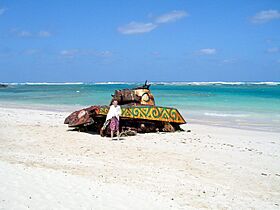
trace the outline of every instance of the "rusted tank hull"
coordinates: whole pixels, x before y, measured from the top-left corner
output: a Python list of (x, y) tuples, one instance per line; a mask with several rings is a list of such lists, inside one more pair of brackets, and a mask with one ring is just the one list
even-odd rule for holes
[(99, 111), (100, 107), (101, 106), (93, 106), (80, 110), (76, 111), (71, 114), (65, 119), (64, 124), (68, 124), (69, 127), (74, 127), (85, 126), (89, 125), (93, 123), (93, 116), (94, 118)]
[[(154, 132), (158, 131), (171, 132), (178, 130), (181, 130), (180, 125), (186, 123), (184, 119), (176, 108), (156, 106), (155, 103), (154, 97), (150, 90), (150, 85), (146, 80), (145, 85), (131, 89), (115, 90), (115, 94), (112, 97), (111, 105), (114, 99), (121, 107), (120, 131), (128, 133), (143, 132)], [(106, 135), (110, 134), (109, 125), (105, 129), (104, 123), (110, 106), (92, 106), (75, 112), (66, 118), (64, 123), (69, 125), (69, 127), (77, 128), (80, 130), (91, 130), (99, 133), (101, 131), (101, 135)]]
[[(167, 131), (165, 132), (175, 131), (180, 129), (179, 125), (186, 123), (184, 119), (178, 111), (178, 110), (174, 108), (153, 106), (136, 106), (122, 105), (121, 108), (122, 111), (120, 123), (120, 127), (121, 131), (129, 130), (133, 130), (137, 132), (146, 132)], [(74, 112), (66, 118), (64, 123), (71, 127), (80, 129), (93, 130), (99, 133), (101, 128), (105, 121), (105, 119), (109, 109), (109, 106), (92, 106), (87, 108)], [(107, 130), (104, 135), (111, 133)]]

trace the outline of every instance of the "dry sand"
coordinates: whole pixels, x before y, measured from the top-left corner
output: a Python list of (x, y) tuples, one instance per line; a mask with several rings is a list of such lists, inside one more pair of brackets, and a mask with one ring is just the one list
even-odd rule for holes
[(71, 131), (63, 124), (64, 118), (70, 113), (10, 108), (0, 108), (0, 209), (103, 209), (254, 209), (280, 209), (280, 133), (254, 131), (194, 124), (182, 126), (192, 132), (140, 134), (133, 137), (126, 137), (119, 141), (115, 141), (92, 134)]

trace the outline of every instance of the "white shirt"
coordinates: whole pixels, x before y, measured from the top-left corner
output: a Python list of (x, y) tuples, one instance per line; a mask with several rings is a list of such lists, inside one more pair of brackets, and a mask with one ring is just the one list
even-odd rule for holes
[(116, 107), (113, 105), (111, 105), (107, 115), (106, 117), (106, 121), (112, 119), (114, 117), (116, 117), (119, 121), (119, 117), (121, 114), (121, 108), (118, 104)]

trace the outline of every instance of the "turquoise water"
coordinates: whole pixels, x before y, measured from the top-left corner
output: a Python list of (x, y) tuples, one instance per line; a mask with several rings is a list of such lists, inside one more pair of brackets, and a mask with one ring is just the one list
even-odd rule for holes
[[(280, 83), (155, 83), (151, 85), (151, 90), (155, 97), (156, 105), (177, 107), (184, 116), (187, 121), (235, 127), (248, 128), (275, 131), (280, 131)], [(123, 83), (119, 84), (111, 83), (87, 84), (79, 83), (77, 84), (12, 84), (7, 88), (0, 88), (0, 104), (5, 105), (10, 104), (22, 106), (42, 106), (51, 108), (54, 107), (60, 107), (69, 111), (79, 107), (87, 106), (95, 104), (108, 104), (115, 89), (132, 88), (142, 84), (131, 83), (129, 84)]]

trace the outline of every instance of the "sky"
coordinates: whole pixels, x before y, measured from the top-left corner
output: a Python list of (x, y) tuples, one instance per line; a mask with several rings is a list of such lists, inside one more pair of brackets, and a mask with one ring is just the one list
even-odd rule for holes
[(75, 0), (0, 0), (0, 82), (91, 82), (114, 81), (176, 81), (280, 81), (280, 0), (140, 0)]

